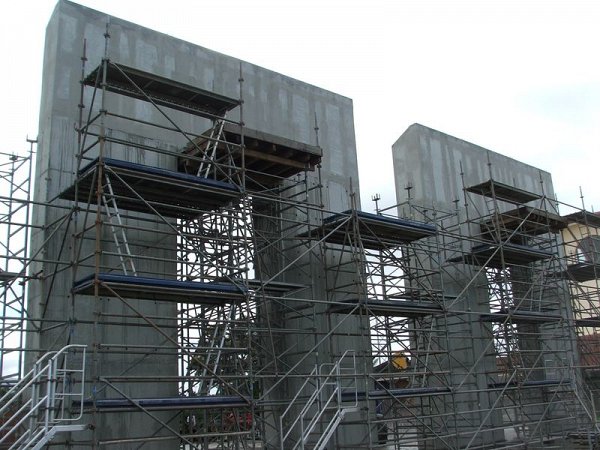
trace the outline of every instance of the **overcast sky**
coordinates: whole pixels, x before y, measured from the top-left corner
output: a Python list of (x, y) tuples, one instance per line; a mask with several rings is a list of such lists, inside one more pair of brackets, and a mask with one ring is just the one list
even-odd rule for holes
[[(384, 206), (394, 204), (391, 144), (415, 121), (552, 172), (558, 200), (580, 205), (579, 186), (583, 191), (588, 209), (600, 209), (600, 190), (597, 176), (600, 148), (600, 1), (487, 1), (319, 0), (285, 1), (220, 0), (216, 1), (82, 0), (81, 4), (251, 62), (353, 98), (363, 210), (372, 210), (371, 193), (380, 192)], [(3, 25), (0, 30), (3, 67), (0, 73), (0, 87), (2, 135), (0, 151), (19, 152), (25, 150), (25, 136), (36, 137), (45, 27), (55, 5), (55, 0), (22, 0), (2, 3)]]

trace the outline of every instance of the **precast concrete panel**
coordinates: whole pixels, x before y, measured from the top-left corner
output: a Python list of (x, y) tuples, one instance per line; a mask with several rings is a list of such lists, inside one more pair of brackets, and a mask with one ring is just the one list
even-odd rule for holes
[[(537, 168), (419, 124), (412, 124), (393, 145), (393, 156), (397, 203), (410, 202), (442, 215), (449, 213), (445, 226), (453, 228), (455, 234), (439, 254), (433, 255), (431, 268), (440, 271), (442, 292), (451, 298), (446, 304), (450, 314), (436, 319), (436, 329), (448, 331), (448, 359), (433, 370), (448, 371), (447, 382), (452, 386), (459, 386), (448, 403), (440, 402), (440, 411), (450, 413), (451, 417), (445, 424), (450, 433), (455, 429), (455, 438), (449, 438), (454, 447), (461, 448), (466, 445), (495, 446), (504, 441), (506, 435), (502, 431), (503, 415), (510, 414), (493, 408), (498, 399), (497, 392), (488, 391), (488, 385), (493, 378), (489, 375), (498, 371), (493, 342), (488, 336), (492, 336), (492, 324), (481, 322), (480, 315), (490, 313), (491, 296), (485, 270), (477, 265), (466, 264), (457, 255), (469, 253), (472, 247), (482, 240), (480, 222), (517, 207), (513, 204), (464, 191), (464, 189), (490, 180), (538, 195), (540, 199), (529, 202), (526, 206), (546, 209), (556, 214), (551, 174)], [(518, 344), (524, 358), (530, 362), (530, 379), (545, 379), (552, 370), (552, 361), (544, 368), (543, 351), (559, 356), (569, 349), (559, 347), (573, 336), (557, 335), (556, 329), (543, 325), (519, 324), (517, 328)], [(570, 304), (564, 286), (551, 289), (543, 284), (532, 293), (532, 287), (537, 283), (530, 271), (520, 268), (511, 268), (512, 295), (521, 299), (519, 307), (532, 309), (532, 302), (537, 301), (536, 307), (543, 309), (547, 305), (559, 305), (558, 312), (565, 318), (571, 317)], [(436, 448), (445, 444), (435, 437), (434, 424), (419, 431), (423, 440), (422, 448)], [(539, 420), (546, 412), (540, 399), (532, 397), (526, 401), (534, 406), (527, 407), (523, 414), (533, 420)], [(406, 208), (400, 206), (399, 215), (407, 212)], [(560, 245), (552, 249), (561, 254)]]
[[(109, 34), (107, 54), (111, 61), (234, 98), (240, 96), (240, 69), (243, 78), (244, 122), (250, 128), (309, 144), (316, 144), (315, 120), (319, 129), (319, 144), (323, 149), (321, 180), (313, 173), (308, 184), (325, 186), (324, 208), (330, 212), (348, 209), (350, 188), (359, 193), (358, 171), (353, 121), (353, 107), (350, 99), (263, 68), (64, 0), (60, 0), (47, 26), (36, 173), (35, 200), (41, 203), (50, 201), (74, 182), (76, 170), (77, 135), (74, 129), (79, 120), (81, 57), (86, 42), (86, 74), (99, 65), (105, 54), (105, 31)], [(32, 235), (32, 252), (40, 251), (44, 261), (32, 264), (32, 272), (45, 275), (44, 281), (32, 284), (29, 295), (29, 312), (32, 316), (57, 321), (70, 317), (68, 325), (29, 335), (27, 345), (41, 351), (59, 348), (68, 343), (119, 345), (128, 344), (163, 345), (166, 337), (147, 327), (111, 327), (103, 324), (94, 330), (76, 321), (92, 321), (100, 315), (107, 317), (131, 314), (131, 310), (116, 300), (104, 301), (100, 310), (94, 309), (93, 298), (84, 296), (71, 297), (72, 278), (94, 270), (83, 263), (76, 271), (64, 270), (76, 251), (71, 241), (74, 227), (93, 223), (93, 217), (67, 216), (71, 202), (56, 199), (53, 204), (64, 208), (37, 206), (33, 209), (33, 225), (59, 224), (58, 229), (41, 228)], [(105, 156), (171, 170), (176, 170), (176, 154), (186, 142), (184, 137), (139, 123), (129, 123), (126, 128), (116, 120), (106, 118), (106, 134), (133, 145), (106, 144)], [(153, 358), (150, 365), (143, 356), (100, 353), (95, 362), (99, 372), (109, 375), (144, 375), (151, 373), (158, 378), (178, 376), (176, 355)], [(155, 224), (155, 230), (137, 231), (130, 236), (129, 245), (142, 249), (155, 249), (139, 269), (142, 274), (175, 274), (176, 238), (159, 239), (161, 233), (169, 228), (168, 224)], [(97, 425), (96, 439), (109, 440), (118, 436), (134, 437), (165, 434), (156, 420), (137, 412), (127, 415), (103, 414)], [(160, 112), (149, 103), (118, 96), (108, 96), (108, 109), (144, 121), (169, 125)], [(362, 355), (368, 354), (369, 341), (355, 336), (346, 338), (332, 337), (333, 341), (319, 347), (319, 362), (329, 362), (343, 349), (354, 349)], [(148, 383), (118, 385), (131, 397), (172, 397), (177, 395), (177, 383), (159, 383), (160, 388)], [(166, 302), (151, 302), (132, 299), (131, 304), (144, 315), (176, 319), (176, 304)], [(209, 120), (171, 110), (168, 115), (180, 128), (200, 134), (210, 126)], [(326, 299), (322, 268), (313, 265), (314, 284), (311, 296)], [(290, 357), (288, 363), (307, 370), (314, 364), (313, 360)], [(365, 429), (345, 434), (340, 442), (364, 439)], [(285, 281), (311, 282), (301, 273), (285, 273)], [(317, 326), (320, 332), (327, 332), (328, 323), (313, 322), (296, 325), (307, 328)], [(118, 396), (108, 388), (91, 394), (99, 398)], [(179, 443), (162, 443), (143, 446), (155, 448), (177, 448)], [(349, 331), (359, 327), (358, 319), (349, 317), (345, 326)], [(155, 413), (156, 417), (165, 422), (173, 419), (174, 413)], [(160, 153), (141, 150), (133, 142), (164, 151)], [(102, 264), (117, 265), (115, 257), (103, 256)], [(80, 252), (94, 254), (91, 243), (84, 243)], [(101, 108), (97, 101), (92, 111), (84, 109), (83, 114), (97, 114)], [(129, 226), (139, 224), (134, 213), (127, 219)], [(87, 89), (83, 104), (90, 104), (92, 93)], [(302, 351), (314, 351), (304, 342), (297, 347)], [(283, 263), (275, 262), (269, 271), (281, 270)], [(231, 119), (239, 120), (238, 108), (232, 112)], [(39, 353), (29, 353), (28, 365)], [(313, 213), (312, 221), (320, 220), (320, 215)], [(283, 391), (295, 389), (292, 384)], [(102, 238), (111, 239), (107, 232)]]

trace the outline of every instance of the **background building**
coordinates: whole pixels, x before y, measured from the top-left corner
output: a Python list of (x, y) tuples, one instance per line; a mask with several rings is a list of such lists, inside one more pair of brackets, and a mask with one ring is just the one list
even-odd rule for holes
[(598, 268), (600, 245), (598, 213), (589, 213), (578, 211), (568, 215), (572, 222), (562, 232), (569, 269), (570, 288), (577, 333), (577, 340), (580, 357), (579, 363), (589, 387), (593, 391), (596, 404), (598, 392), (598, 379), (600, 364), (600, 336), (597, 328), (598, 324), (600, 301), (600, 294), (598, 282)]

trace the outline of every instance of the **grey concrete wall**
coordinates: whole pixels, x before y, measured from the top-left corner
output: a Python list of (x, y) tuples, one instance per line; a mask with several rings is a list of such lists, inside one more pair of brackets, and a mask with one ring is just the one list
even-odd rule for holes
[[(358, 172), (351, 100), (274, 72), (67, 1), (60, 0), (47, 27), (36, 174), (35, 201), (48, 202), (75, 180), (77, 143), (74, 127), (78, 120), (82, 52), (83, 40), (87, 40), (86, 74), (99, 64), (104, 53), (106, 23), (110, 23), (109, 58), (114, 61), (238, 99), (240, 63), (243, 72), (244, 120), (248, 127), (302, 142), (315, 144), (314, 122), (317, 117), (320, 144), (323, 149), (322, 176), (325, 210), (340, 211), (349, 208), (350, 178), (354, 191), (359, 192)], [(165, 338), (149, 328), (101, 326), (95, 330), (75, 319), (93, 320), (99, 314), (123, 314), (131, 312), (117, 300), (104, 301), (94, 304), (93, 299), (82, 296), (72, 299), (69, 291), (74, 279), (92, 271), (91, 267), (80, 266), (74, 276), (69, 269), (52, 278), (56, 266), (52, 263), (36, 264), (32, 269), (49, 277), (30, 289), (29, 312), (32, 316), (61, 321), (67, 317), (74, 319), (70, 324), (51, 331), (29, 334), (28, 347), (44, 349), (59, 348), (68, 342), (87, 343), (142, 343), (161, 346)], [(108, 134), (173, 152), (166, 155), (140, 150), (132, 146), (107, 145), (107, 156), (170, 169), (176, 168), (176, 154), (186, 141), (182, 136), (142, 125), (107, 119)], [(94, 372), (101, 375), (140, 374), (160, 377), (177, 375), (176, 357), (149, 357), (122, 354), (97, 354)], [(118, 436), (150, 435), (159, 429), (156, 422), (138, 413), (124, 416), (105, 415), (97, 421), (96, 439), (108, 439)], [(61, 260), (66, 264), (73, 259), (72, 233), (84, 226), (83, 218), (79, 217), (77, 225), (63, 226), (54, 234), (48, 229), (37, 231), (31, 239), (34, 253), (48, 239), (42, 253), (48, 261)], [(147, 121), (168, 124), (158, 111), (146, 103), (112, 95), (107, 104), (109, 110)], [(175, 259), (175, 238), (160, 239), (155, 233), (133, 232), (129, 242), (136, 248), (162, 247), (151, 256)], [(176, 383), (119, 385), (129, 395), (136, 397), (156, 397), (177, 395)], [(322, 354), (322, 363), (348, 347), (367, 353), (369, 343), (363, 339), (332, 337)], [(176, 309), (174, 304), (133, 300), (132, 304), (145, 314), (166, 318), (175, 317)], [(182, 129), (201, 134), (210, 125), (206, 120), (172, 111), (168, 114)], [(51, 224), (68, 210), (38, 206), (33, 211), (35, 225)], [(171, 262), (145, 262), (140, 271), (173, 277), (175, 272)], [(325, 300), (323, 270), (313, 266), (316, 287), (311, 295)], [(101, 263), (118, 268), (115, 258), (104, 258)], [(312, 360), (299, 367), (299, 373), (312, 369)], [(105, 389), (98, 396), (119, 397), (116, 393)], [(93, 251), (93, 243), (85, 243), (81, 254)], [(68, 208), (72, 203), (58, 200), (53, 204)], [(357, 327), (351, 317), (345, 329), (352, 330)], [(295, 282), (299, 275), (292, 273), (283, 278)], [(92, 91), (87, 89), (84, 103), (89, 104)], [(173, 414), (159, 414), (160, 420), (169, 420)], [(315, 173), (308, 184), (319, 183)], [(329, 325), (318, 322), (320, 332)], [(165, 226), (156, 224), (156, 231), (163, 231)], [(126, 223), (133, 225), (138, 223), (134, 217)], [(91, 114), (98, 112), (100, 106), (96, 104)], [(110, 239), (106, 230), (103, 238)], [(312, 323), (300, 324), (308, 328)], [(231, 118), (237, 119), (238, 111)]]
[[(397, 201), (406, 202), (408, 195), (407, 186), (411, 186), (410, 193), (413, 203), (444, 211), (455, 212), (457, 217), (446, 219), (446, 226), (454, 227), (455, 232), (465, 237), (446, 238), (445, 246), (456, 250), (443, 250), (431, 264), (441, 270), (442, 285), (446, 295), (460, 296), (448, 305), (454, 313), (446, 318), (437, 319), (437, 328), (448, 330), (448, 344), (449, 357), (446, 363), (441, 363), (438, 369), (449, 370), (449, 383), (454, 386), (461, 385), (451, 401), (444, 401), (443, 411), (472, 411), (467, 414), (454, 416), (447, 424), (449, 430), (456, 429), (455, 446), (460, 447), (469, 442), (476, 428), (472, 424), (482, 424), (482, 430), (472, 444), (495, 445), (504, 438), (502, 433), (485, 430), (501, 426), (503, 419), (499, 412), (486, 414), (497, 398), (495, 393), (486, 391), (488, 383), (493, 382), (496, 365), (490, 325), (479, 322), (479, 314), (490, 312), (489, 297), (485, 275), (472, 266), (445, 262), (447, 259), (469, 251), (480, 234), (479, 225), (471, 221), (479, 217), (488, 216), (494, 211), (513, 209), (514, 205), (501, 202), (493, 204), (491, 200), (478, 195), (463, 193), (463, 188), (481, 183), (490, 179), (538, 194), (553, 197), (552, 179), (549, 173), (465, 141), (415, 123), (407, 129), (393, 146), (393, 155)], [(564, 351), (555, 341), (557, 337), (536, 328), (539, 336), (532, 336), (527, 326), (520, 325), (528, 339), (521, 338), (519, 344), (536, 363), (531, 379), (545, 377), (543, 366), (544, 355), (538, 358), (531, 351), (544, 348), (546, 352), (554, 357)], [(527, 408), (525, 412), (530, 417), (540, 417), (544, 410)], [(540, 206), (552, 210), (554, 203), (536, 201), (530, 206)], [(434, 438), (423, 448), (436, 448), (440, 443)], [(431, 433), (424, 429), (423, 436), (431, 438)], [(569, 311), (560, 311), (566, 318)], [(529, 277), (528, 284), (537, 282)], [(515, 297), (520, 292), (515, 286)], [(400, 215), (408, 210), (401, 208)], [(568, 299), (560, 304), (568, 305)], [(554, 294), (552, 302), (557, 304)]]
[[(459, 199), (461, 207), (464, 203), (461, 172), (464, 172), (464, 187), (472, 186), (490, 179), (513, 186), (526, 191), (539, 194), (544, 194), (553, 199), (554, 194), (551, 175), (547, 172), (455, 137), (446, 134), (419, 124), (413, 124), (400, 136), (393, 146), (393, 157), (397, 199), (399, 203), (406, 199), (405, 186), (410, 183), (413, 187), (412, 192), (415, 202), (434, 203), (438, 208), (454, 210), (455, 206), (454, 201)], [(476, 199), (480, 196), (472, 196), (469, 200), (473, 207), (483, 210), (483, 199)]]

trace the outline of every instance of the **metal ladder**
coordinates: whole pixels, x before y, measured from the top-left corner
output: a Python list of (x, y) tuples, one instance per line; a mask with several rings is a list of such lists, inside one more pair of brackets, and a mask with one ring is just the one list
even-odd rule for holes
[(217, 120), (214, 123), (207, 141), (207, 146), (204, 152), (205, 154), (198, 168), (196, 175), (201, 177), (208, 178), (212, 167), (212, 161), (214, 161), (219, 144), (220, 145), (223, 133), (223, 128), (225, 123), (224, 118)]
[[(0, 447), (9, 449), (34, 450), (40, 449), (54, 438), (58, 433), (80, 431), (87, 429), (87, 425), (78, 423), (83, 414), (86, 345), (69, 345), (58, 351), (47, 353), (38, 360), (30, 371), (0, 399), (0, 417), (8, 417), (0, 427)], [(72, 405), (78, 403), (78, 410), (72, 412)]]
[[(349, 349), (334, 363), (323, 364), (314, 368), (300, 388), (298, 392), (280, 417), (280, 450), (323, 450), (348, 412), (358, 411), (358, 400), (355, 351)], [(301, 412), (294, 418), (285, 420), (291, 413), (299, 408)], [(344, 366), (349, 362), (350, 366)]]
[[(109, 195), (103, 194), (102, 197), (106, 212), (116, 249), (124, 275), (129, 275), (128, 269), (134, 277), (137, 273), (124, 228), (119, 209), (118, 208), (110, 178), (109, 174), (105, 173), (106, 188)], [(115, 221), (117, 222), (115, 226)]]

